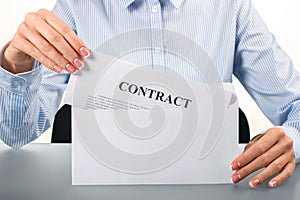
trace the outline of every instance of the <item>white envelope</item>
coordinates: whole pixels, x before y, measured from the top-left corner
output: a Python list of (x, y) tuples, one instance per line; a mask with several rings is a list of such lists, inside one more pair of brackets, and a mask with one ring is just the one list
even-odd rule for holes
[(186, 80), (178, 75), (170, 75), (153, 70), (145, 66), (141, 66), (107, 56), (97, 52), (93, 52), (92, 56), (86, 60), (86, 67), (77, 76), (71, 76), (64, 101), (73, 105), (72, 110), (72, 185), (106, 185), (139, 184), (198, 184), (229, 183), (232, 172), (229, 168), (231, 162), (238, 154), (237, 124), (238, 106), (237, 99), (231, 84), (225, 83), (197, 83)]

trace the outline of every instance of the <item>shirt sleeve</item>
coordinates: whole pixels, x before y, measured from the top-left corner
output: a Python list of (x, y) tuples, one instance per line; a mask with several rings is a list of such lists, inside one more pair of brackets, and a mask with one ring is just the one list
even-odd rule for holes
[[(69, 74), (65, 72), (59, 74), (50, 70), (44, 66), (42, 66), (37, 62), (35, 62), (32, 71), (15, 75), (0, 67), (0, 119), (0, 138), (8, 145), (14, 148), (19, 148), (39, 137), (52, 123), (55, 114), (60, 103), (69, 78)], [(68, 4), (69, 1), (58, 0), (55, 6), (53, 12), (75, 30), (75, 28), (72, 11)], [(0, 56), (0, 64), (2, 60)], [(2, 51), (0, 55), (4, 54)]]
[(300, 163), (300, 77), (299, 73), (295, 70), (293, 62), (290, 58), (281, 48), (277, 43), (275, 37), (270, 33), (257, 12), (251, 3), (251, 0), (237, 0), (236, 9), (236, 28), (235, 60), (234, 73), (248, 92), (256, 102), (264, 113), (274, 125), (283, 128), (286, 134), (293, 139), (296, 162)]

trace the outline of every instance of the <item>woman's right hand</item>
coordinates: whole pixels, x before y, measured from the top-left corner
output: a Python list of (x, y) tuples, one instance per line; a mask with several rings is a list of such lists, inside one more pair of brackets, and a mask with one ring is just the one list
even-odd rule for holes
[(73, 74), (83, 67), (84, 63), (84, 57), (88, 56), (90, 52), (86, 46), (77, 36), (71, 28), (50, 11), (42, 9), (37, 12), (27, 14), (23, 23), (19, 27), (16, 33), (4, 51), (2, 61), (3, 68), (15, 74), (30, 71), (35, 59), (50, 69), (59, 73), (65, 70), (72, 74)]

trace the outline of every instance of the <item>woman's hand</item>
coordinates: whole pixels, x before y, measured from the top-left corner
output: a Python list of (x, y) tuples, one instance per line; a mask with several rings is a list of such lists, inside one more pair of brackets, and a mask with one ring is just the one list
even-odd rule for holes
[(37, 12), (27, 14), (23, 23), (19, 27), (13, 38), (4, 51), (2, 64), (5, 69), (13, 73), (19, 73), (29, 71), (32, 69), (32, 65), (35, 59), (50, 69), (60, 73), (65, 70), (73, 74), (77, 72), (77, 70), (82, 68), (84, 64), (83, 58), (89, 55), (90, 52), (83, 42), (79, 39), (72, 29), (51, 12), (44, 9), (42, 9)]
[(285, 134), (281, 128), (271, 128), (263, 135), (257, 137), (253, 140), (245, 147), (245, 151), (232, 162), (231, 166), (232, 170), (237, 170), (231, 177), (233, 182), (237, 183), (252, 173), (262, 168), (266, 168), (249, 181), (249, 187), (255, 188), (264, 182), (269, 178), (275, 175), (277, 175), (269, 181), (268, 185), (272, 188), (276, 187), (280, 185), (286, 181), (292, 174), (296, 166), (293, 147), (293, 140)]

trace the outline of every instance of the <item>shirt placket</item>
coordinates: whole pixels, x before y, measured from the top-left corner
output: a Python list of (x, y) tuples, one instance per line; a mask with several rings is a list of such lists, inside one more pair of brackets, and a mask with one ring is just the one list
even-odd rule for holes
[(163, 15), (161, 3), (157, 0), (152, 0), (148, 1), (148, 8), (150, 13), (151, 33), (151, 42), (152, 68), (155, 69), (164, 71), (165, 67), (164, 49), (163, 32)]

